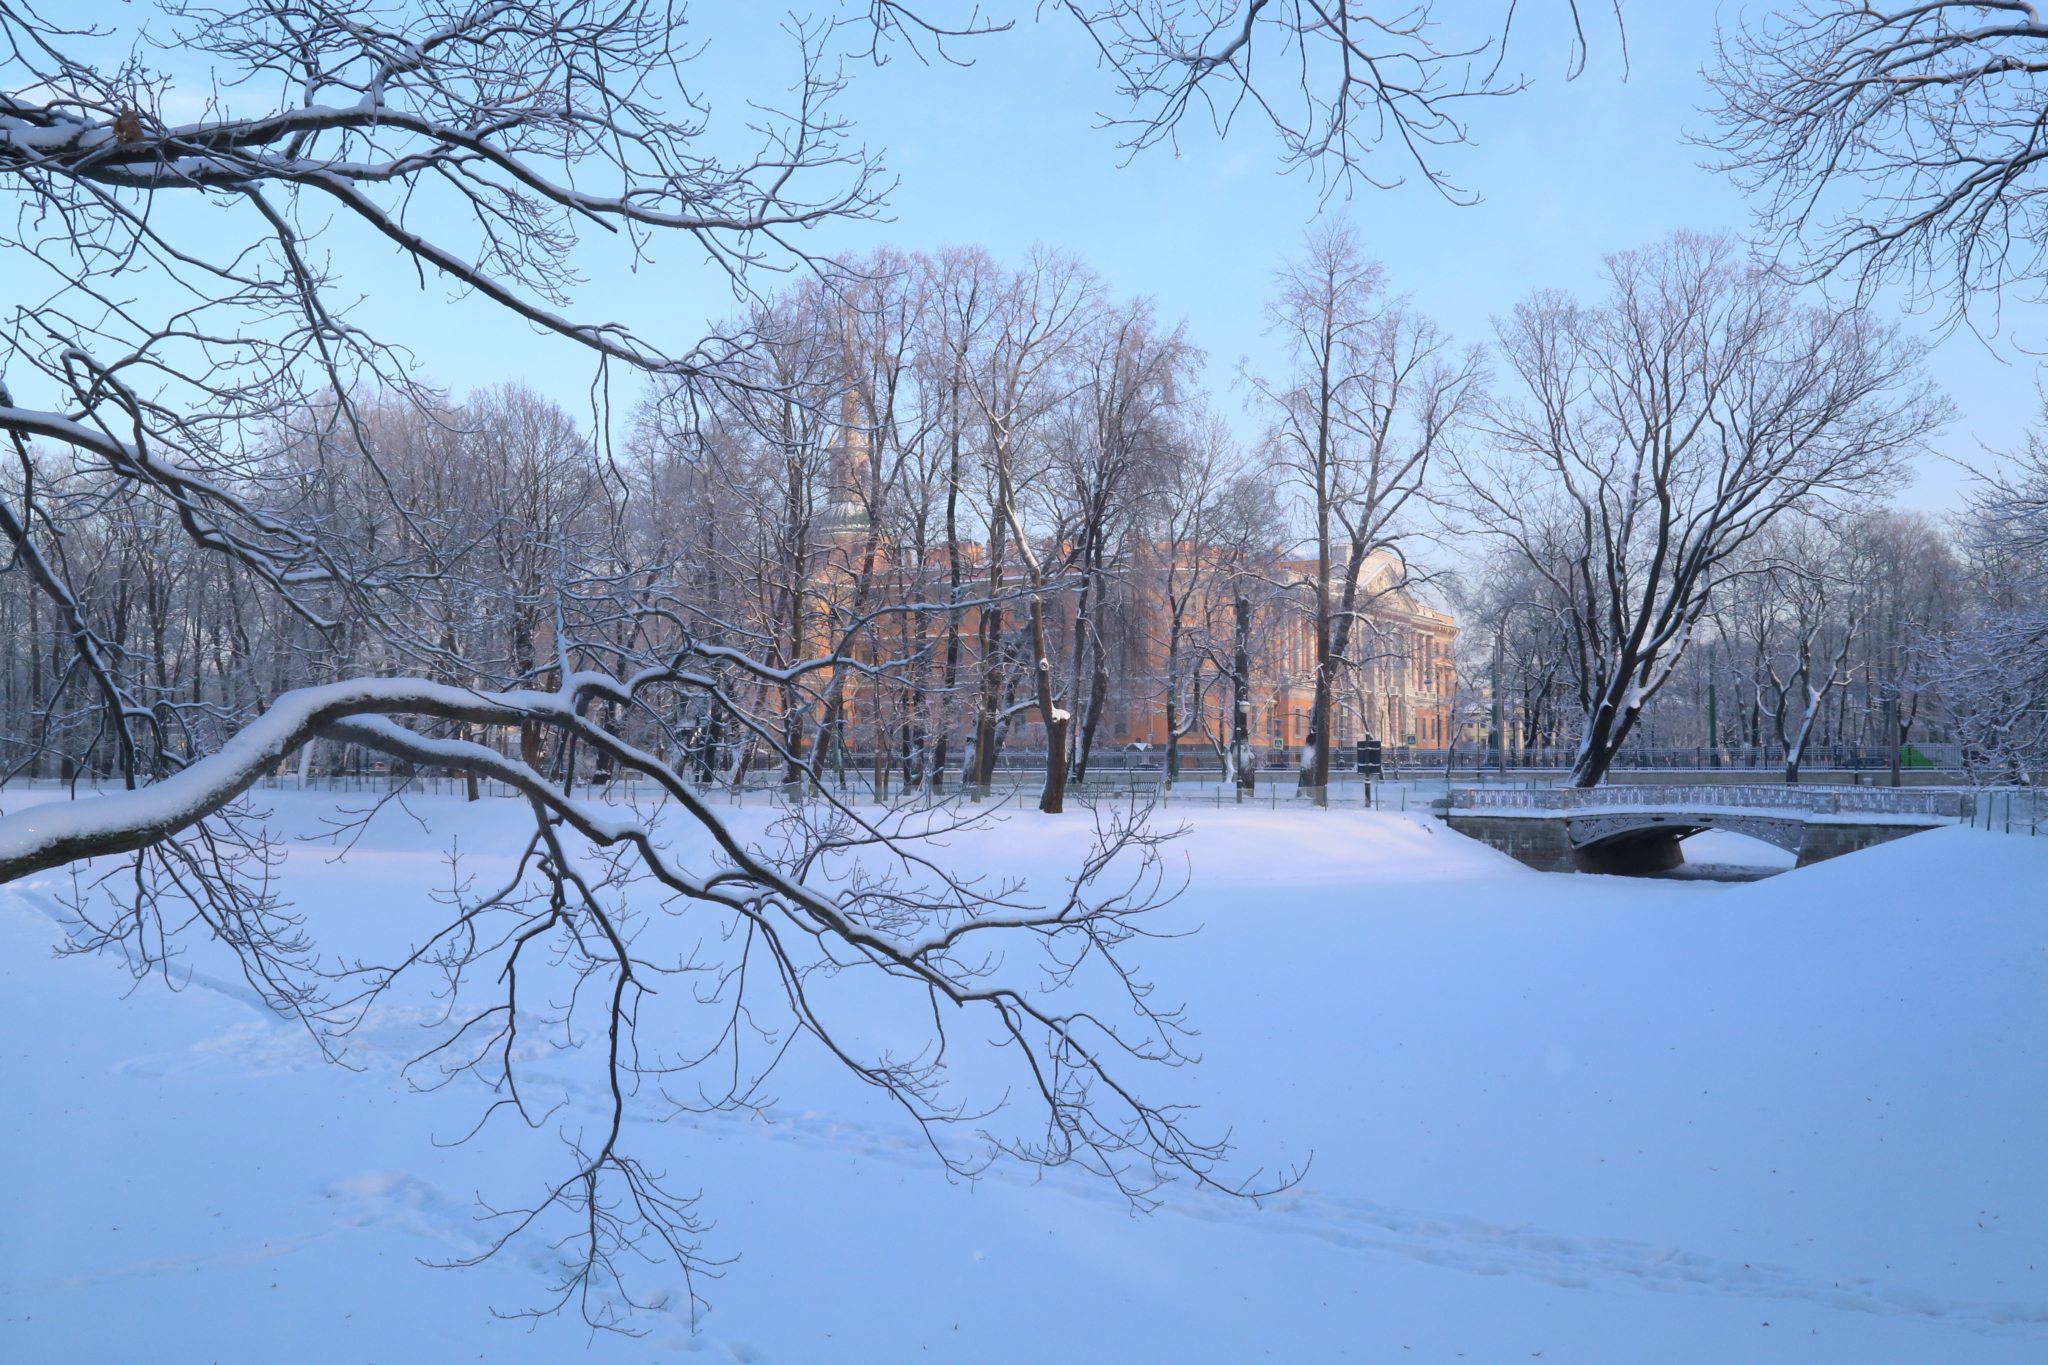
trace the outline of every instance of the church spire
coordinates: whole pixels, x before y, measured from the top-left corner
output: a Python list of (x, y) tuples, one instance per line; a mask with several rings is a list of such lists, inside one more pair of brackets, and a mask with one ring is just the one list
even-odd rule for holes
[(832, 446), (825, 528), (829, 533), (842, 534), (866, 529), (870, 520), (864, 497), (869, 475), (871, 421), (863, 422), (860, 378), (860, 349), (853, 306), (846, 309), (843, 347), (844, 373), (836, 435)]

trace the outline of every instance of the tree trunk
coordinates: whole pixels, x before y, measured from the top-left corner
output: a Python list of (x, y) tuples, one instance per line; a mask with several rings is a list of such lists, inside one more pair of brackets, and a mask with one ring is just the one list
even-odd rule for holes
[(1307, 740), (1302, 755), (1297, 787), (1298, 793), (1310, 796), (1318, 806), (1327, 806), (1330, 759), (1326, 737), (1329, 732), (1329, 721), (1332, 702), (1331, 681), (1326, 671), (1319, 667), (1314, 682)]
[(971, 749), (968, 759), (970, 771), (963, 774), (963, 780), (981, 796), (986, 796), (992, 784), (996, 749), (996, 716), (999, 700), (1002, 610), (992, 605), (983, 609), (980, 622), (981, 678)]
[[(958, 683), (961, 658), (961, 636), (958, 605), (962, 597), (963, 575), (958, 524), (958, 505), (962, 456), (957, 407), (957, 386), (952, 397), (955, 407), (944, 517), (948, 562), (949, 601), (955, 605), (955, 610), (948, 614), (942, 693), (949, 709)], [(934, 795), (941, 793), (954, 717), (949, 715), (926, 719), (937, 731), (927, 780)], [(972, 784), (964, 772), (963, 783)], [(996, 567), (991, 560), (991, 574)]]
[(1233, 602), (1232, 705), (1230, 759), (1238, 799), (1242, 801), (1255, 791), (1256, 769), (1250, 738), (1250, 691), (1249, 686), (1252, 608), (1249, 599), (1241, 595)]
[(1180, 731), (1183, 723), (1179, 705), (1180, 627), (1177, 618), (1169, 624), (1166, 673), (1167, 685), (1164, 700), (1166, 736), (1164, 758), (1165, 766), (1163, 780), (1166, 789), (1171, 790), (1178, 776)]
[(1047, 756), (1045, 782), (1039, 806), (1042, 813), (1063, 814), (1067, 769), (1064, 758), (1072, 714), (1056, 706), (1053, 689), (1053, 667), (1048, 655), (1042, 595), (1034, 592), (1029, 601), (1029, 619), (1033, 649), (1038, 708), (1044, 724)]
[[(1039, 807), (1043, 814), (1063, 814), (1066, 783), (1066, 765), (1061, 762), (1048, 761)], [(1070, 725), (1070, 715), (1056, 709), (1048, 713), (1049, 718), (1046, 723), (1049, 754), (1058, 753), (1064, 748)]]
[(1075, 748), (1076, 757), (1073, 769), (1073, 779), (1078, 782), (1085, 781), (1087, 769), (1101, 718), (1105, 711), (1109, 685), (1109, 674), (1104, 654), (1099, 639), (1091, 650), (1092, 664), (1090, 678), (1090, 693)]
[(1566, 785), (1577, 788), (1590, 788), (1598, 785), (1606, 776), (1612, 763), (1633, 727), (1639, 712), (1632, 710), (1621, 712), (1609, 694), (1613, 690), (1611, 684), (1597, 700), (1592, 715), (1588, 717), (1584, 734)]

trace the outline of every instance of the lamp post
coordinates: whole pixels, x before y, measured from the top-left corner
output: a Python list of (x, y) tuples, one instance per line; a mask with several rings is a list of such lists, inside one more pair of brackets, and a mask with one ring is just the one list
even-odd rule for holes
[(1886, 746), (1888, 751), (1889, 783), (1894, 788), (1902, 786), (1903, 733), (1900, 723), (1901, 699), (1897, 690), (1893, 687), (1888, 693), (1885, 710), (1886, 736)]
[(1505, 741), (1500, 694), (1500, 639), (1497, 631), (1497, 646), (1492, 665), (1490, 688), (1491, 714), (1490, 742), (1497, 772), (1505, 774)]
[(1713, 674), (1710, 672), (1707, 689), (1710, 766), (1718, 770), (1722, 765), (1718, 734), (1717, 688)]

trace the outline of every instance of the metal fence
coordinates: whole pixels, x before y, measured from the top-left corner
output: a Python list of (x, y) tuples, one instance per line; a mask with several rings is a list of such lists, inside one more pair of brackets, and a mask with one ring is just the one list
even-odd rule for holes
[(1591, 788), (1513, 789), (1457, 788), (1451, 792), (1451, 805), (1458, 809), (1588, 810), (1649, 807), (1683, 808), (1730, 807), (1745, 809), (1795, 810), (1815, 814), (1881, 814), (1916, 815), (1960, 820), (1975, 813), (1975, 794), (1954, 788), (1823, 787), (1811, 788), (1782, 785), (1617, 784)]
[[(2016, 787), (1806, 788), (1757, 784), (1626, 784), (1587, 789), (1559, 788), (1555, 778), (1524, 774), (1501, 782), (1491, 774), (1446, 779), (1441, 774), (1370, 781), (1340, 773), (1321, 791), (1299, 789), (1290, 770), (1263, 779), (1245, 796), (1218, 772), (1188, 772), (1170, 785), (1161, 771), (1134, 770), (1102, 774), (1086, 783), (1068, 783), (1067, 796), (1077, 806), (1156, 803), (1162, 807), (1253, 805), (1270, 809), (1325, 807), (1419, 812), (1446, 808), (1555, 810), (1624, 805), (1709, 805), (1875, 814), (1923, 814), (1957, 819), (1980, 829), (2030, 836), (2048, 834), (2048, 791)], [(257, 793), (307, 791), (375, 800), (396, 795), (466, 796), (470, 783), (461, 776), (380, 773), (300, 778), (290, 774), (267, 776), (254, 785)], [(937, 792), (891, 784), (882, 795), (885, 803), (917, 805), (943, 800), (1032, 808), (1042, 786), (1043, 772), (1006, 768), (990, 788), (977, 793), (950, 780)], [(688, 783), (692, 795), (709, 805), (741, 808), (815, 800), (820, 794), (786, 786), (778, 773), (755, 773), (740, 785)], [(653, 803), (663, 796), (654, 783), (637, 778), (579, 785), (582, 793), (629, 804)], [(878, 804), (869, 773), (849, 771), (842, 777), (828, 774), (822, 794), (850, 806)], [(18, 778), (0, 784), (0, 793), (33, 790), (89, 795), (98, 788), (92, 782)], [(489, 799), (519, 798), (519, 792), (496, 781), (478, 780), (477, 795)]]
[[(1543, 746), (1496, 751), (1483, 744), (1461, 744), (1455, 748), (1382, 745), (1382, 768), (1391, 776), (1445, 769), (1535, 773), (1570, 770), (1578, 754), (1575, 745)], [(1610, 768), (1617, 771), (1714, 770), (1782, 771), (1785, 764), (1784, 746), (1629, 746), (1616, 755)], [(1880, 745), (1811, 745), (1802, 753), (1801, 771), (1887, 772), (1892, 764), (1891, 751)], [(1167, 761), (1163, 747), (1098, 748), (1088, 760), (1091, 772), (1162, 771)], [(1960, 749), (1952, 744), (1905, 745), (1900, 767), (1915, 772), (1961, 771)], [(1207, 742), (1181, 745), (1179, 763), (1183, 774), (1217, 772), (1222, 760)], [(1042, 771), (1046, 763), (1044, 750), (1020, 746), (1003, 748), (998, 757), (999, 770)], [(1262, 771), (1294, 771), (1300, 762), (1298, 750), (1259, 748), (1255, 755)], [(1353, 769), (1354, 744), (1345, 743), (1332, 750), (1332, 768)], [(844, 767), (872, 766), (872, 754), (847, 752)]]
[[(1216, 773), (1191, 774), (1169, 785), (1162, 772), (1133, 770), (1066, 784), (1066, 797), (1074, 806), (1091, 807), (1104, 803), (1175, 806), (1345, 807), (1400, 811), (1441, 802), (1448, 787), (1442, 780), (1371, 782), (1346, 774), (1319, 791), (1299, 789), (1291, 771), (1260, 781), (1253, 792), (1241, 796), (1234, 784)], [(870, 773), (849, 771), (842, 777), (828, 773), (819, 788), (784, 784), (779, 773), (754, 772), (742, 783), (684, 784), (694, 797), (710, 806), (741, 808), (784, 805), (827, 799), (851, 806), (912, 806), (959, 802), (989, 806), (1035, 807), (1043, 784), (1043, 772), (1004, 769), (990, 786), (976, 791), (950, 779), (937, 790), (888, 785), (878, 803)], [(471, 787), (462, 776), (384, 773), (299, 777), (291, 774), (268, 775), (251, 786), (253, 794), (307, 792), (375, 800), (418, 795), (463, 799)], [(666, 796), (656, 783), (636, 777), (604, 782), (583, 781), (571, 793), (626, 804), (653, 804)], [(32, 790), (89, 795), (108, 788), (96, 782), (19, 778), (0, 784), (0, 792)], [(478, 779), (474, 788), (480, 800), (525, 799), (516, 789), (492, 780)]]
[(1970, 823), (1975, 827), (2001, 833), (2037, 837), (2048, 833), (2048, 793), (2038, 788), (2007, 788), (1982, 789), (1978, 794), (1977, 809), (1971, 814)]
[[(1783, 745), (1732, 745), (1652, 746), (1629, 744), (1615, 758), (1610, 768), (1623, 771), (1692, 770), (1730, 769), (1766, 772), (1784, 769), (1787, 754)], [(1570, 769), (1577, 756), (1576, 746), (1545, 746), (1499, 752), (1480, 744), (1460, 749), (1462, 763), (1508, 770)], [(1892, 765), (1892, 751), (1883, 745), (1813, 744), (1801, 752), (1801, 771), (1885, 771)], [(1960, 771), (1962, 758), (1958, 745), (1930, 744), (1904, 746), (1900, 752), (1900, 767), (1909, 771)], [(1444, 750), (1401, 750), (1404, 761), (1416, 764), (1442, 763)]]

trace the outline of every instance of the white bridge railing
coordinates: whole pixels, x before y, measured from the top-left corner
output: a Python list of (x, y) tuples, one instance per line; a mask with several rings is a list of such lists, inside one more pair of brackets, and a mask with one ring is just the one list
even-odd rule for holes
[(1975, 809), (1970, 794), (1953, 790), (1918, 788), (1806, 788), (1778, 785), (1708, 785), (1640, 784), (1554, 789), (1456, 788), (1449, 793), (1452, 810), (1559, 812), (1644, 809), (1715, 810), (1730, 808), (1802, 812), (1806, 814), (1911, 815), (1960, 820)]

